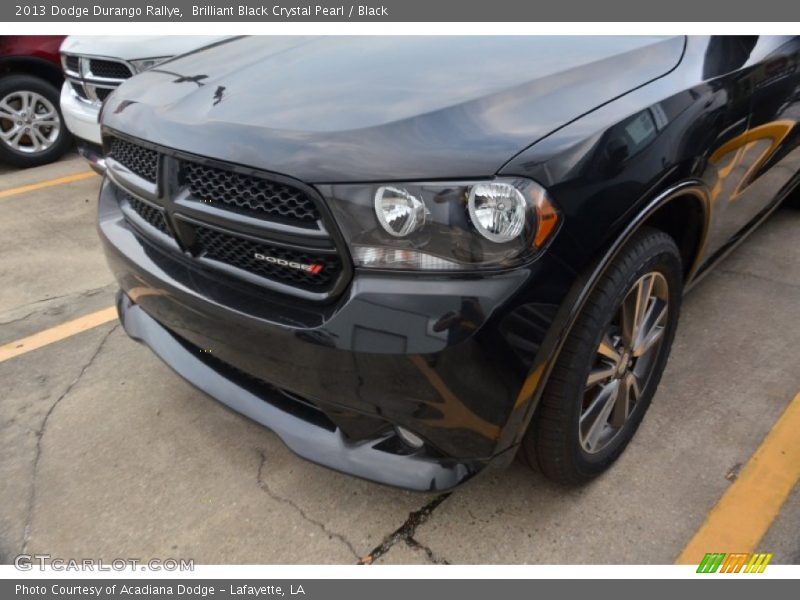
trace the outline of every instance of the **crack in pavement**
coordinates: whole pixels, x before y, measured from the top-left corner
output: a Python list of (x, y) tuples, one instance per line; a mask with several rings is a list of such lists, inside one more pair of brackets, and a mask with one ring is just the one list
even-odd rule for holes
[(260, 458), (257, 475), (257, 482), (259, 486), (271, 499), (290, 506), (305, 520), (316, 526), (326, 534), (330, 539), (335, 538), (342, 542), (357, 559), (359, 555), (350, 541), (341, 534), (328, 529), (326, 525), (322, 522), (312, 518), (298, 505), (290, 499), (279, 495), (273, 491), (263, 478), (263, 470), (266, 463), (266, 456), (264, 452), (259, 449), (256, 450)]
[[(114, 291), (116, 285), (115, 283), (111, 283), (104, 286), (76, 292), (47, 297), (16, 306), (13, 310), (17, 310), (38, 304), (66, 298), (74, 298), (91, 297), (107, 290), (110, 292)], [(12, 312), (10, 310), (4, 312)]]
[(435, 509), (450, 496), (452, 492), (448, 492), (439, 495), (418, 510), (411, 513), (403, 524), (393, 532), (384, 538), (383, 542), (365, 556), (360, 558), (357, 564), (371, 564), (386, 553), (399, 542), (403, 541), (411, 548), (423, 550), (431, 561), (437, 564), (451, 564), (444, 559), (436, 556), (431, 549), (420, 543), (413, 537), (417, 528), (428, 520)]
[(106, 342), (112, 333), (119, 327), (119, 322), (105, 333), (93, 354), (80, 370), (76, 378), (69, 384), (61, 395), (55, 400), (46, 413), (38, 430), (34, 432), (37, 437), (32, 472), (32, 480), (28, 503), (28, 508), (20, 554), (25, 554), (30, 537), (34, 509), (36, 497), (38, 469), (41, 455), (41, 444), (50, 418), (56, 408), (60, 403), (75, 387), (83, 377), (87, 370), (94, 362), (104, 347)]
[(0, 322), (0, 326), (7, 325), (22, 321), (30, 317), (35, 314), (36, 314), (36, 310), (21, 317), (10, 319), (12, 320), (4, 321)]
[(433, 552), (431, 548), (421, 543), (411, 536), (410, 538), (406, 539), (406, 544), (414, 550), (420, 550), (424, 552), (431, 563), (436, 564), (443, 564), (448, 565), (451, 563), (445, 559), (439, 557)]

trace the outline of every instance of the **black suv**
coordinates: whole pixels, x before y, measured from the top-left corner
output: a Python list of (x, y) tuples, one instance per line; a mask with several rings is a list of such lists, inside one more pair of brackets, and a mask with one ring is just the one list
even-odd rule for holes
[(791, 37), (452, 37), (240, 38), (162, 64), (125, 82), (105, 103), (102, 118), (107, 174), (99, 196), (99, 230), (119, 285), (118, 309), (124, 328), (198, 388), (274, 431), (296, 453), (318, 463), (375, 481), (423, 491), (453, 488), (487, 466), (507, 464), (519, 450), (553, 479), (576, 484), (598, 475), (620, 455), (642, 420), (662, 375), (677, 325), (682, 294), (773, 210), (798, 182), (800, 97), (799, 40)]

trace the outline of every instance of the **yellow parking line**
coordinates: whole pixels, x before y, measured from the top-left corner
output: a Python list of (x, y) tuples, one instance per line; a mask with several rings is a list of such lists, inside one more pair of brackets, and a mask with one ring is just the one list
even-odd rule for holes
[(0, 199), (2, 199), (32, 191), (83, 180), (98, 176), (92, 171), (87, 171), (79, 173), (36, 183), (0, 191)]
[(738, 477), (708, 514), (704, 523), (676, 560), (678, 564), (698, 564), (708, 552), (742, 553), (754, 552), (800, 478), (800, 393), (790, 403), (746, 465)]
[(0, 346), (0, 363), (7, 360), (88, 330), (113, 320), (117, 318), (116, 308), (112, 306), (39, 332), (27, 337)]

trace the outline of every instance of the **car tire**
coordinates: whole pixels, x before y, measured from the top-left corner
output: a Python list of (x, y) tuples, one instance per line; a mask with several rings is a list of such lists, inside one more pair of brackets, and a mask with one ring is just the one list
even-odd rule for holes
[(59, 90), (52, 84), (44, 79), (27, 75), (11, 75), (0, 78), (0, 161), (17, 167), (26, 168), (46, 164), (57, 160), (71, 147), (72, 137), (65, 124), (59, 104)]
[(680, 253), (673, 239), (663, 231), (643, 227), (626, 245), (608, 267), (589, 296), (581, 313), (570, 331), (549, 378), (534, 419), (523, 441), (522, 450), (529, 463), (538, 465), (540, 471), (551, 480), (574, 485), (586, 483), (606, 470), (618, 458), (632, 438), (650, 404), (663, 372), (676, 330), (681, 302), (683, 279)]

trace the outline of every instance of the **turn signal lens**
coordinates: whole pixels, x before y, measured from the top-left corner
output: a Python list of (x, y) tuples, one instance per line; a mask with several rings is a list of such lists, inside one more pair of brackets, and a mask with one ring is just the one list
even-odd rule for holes
[(361, 246), (353, 246), (353, 258), (358, 265), (366, 267), (387, 268), (402, 268), (427, 271), (436, 271), (457, 270), (464, 267), (459, 263), (412, 249), (402, 249)]
[(555, 230), (559, 220), (559, 214), (546, 194), (542, 193), (536, 199), (534, 203), (537, 219), (537, 228), (533, 242), (535, 248), (541, 248), (548, 240)]

